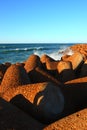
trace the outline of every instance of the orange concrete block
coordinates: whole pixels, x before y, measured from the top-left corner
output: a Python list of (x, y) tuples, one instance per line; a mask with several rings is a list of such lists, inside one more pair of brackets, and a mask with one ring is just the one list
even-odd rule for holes
[(68, 116), (53, 123), (49, 125), (45, 128), (43, 129), (46, 130), (87, 130), (87, 109), (83, 109), (85, 110), (82, 110), (73, 114)]
[(65, 82), (75, 78), (75, 76), (74, 71), (73, 71), (71, 62), (67, 61), (60, 61), (57, 66), (57, 70), (59, 74), (60, 80), (61, 82)]
[(32, 54), (34, 55), (29, 56), (29, 57), (26, 62), (24, 67), (27, 72), (27, 73), (31, 71), (37, 67), (40, 67), (41, 66), (40, 57), (36, 55)]
[(30, 80), (25, 70), (22, 66), (12, 65), (11, 65), (7, 70), (4, 75), (2, 82), (1, 81), (0, 93), (2, 93), (11, 87), (16, 87), (20, 85), (29, 84), (30, 82)]
[(6, 91), (2, 96), (2, 98), (8, 101), (9, 101), (17, 106), (29, 114), (30, 114), (35, 118), (41, 121), (42, 122), (48, 123), (49, 122), (56, 119), (61, 113), (63, 111), (64, 107), (64, 98), (62, 93), (59, 87), (51, 83), (46, 82), (44, 83), (33, 84), (21, 86), (15, 88), (11, 88)]

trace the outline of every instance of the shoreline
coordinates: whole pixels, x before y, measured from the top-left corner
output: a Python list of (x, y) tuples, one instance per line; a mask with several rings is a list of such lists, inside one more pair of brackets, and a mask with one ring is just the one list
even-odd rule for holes
[[(87, 106), (87, 100), (86, 102), (87, 94), (87, 44), (76, 44), (69, 47), (73, 52), (70, 56), (66, 53), (62, 56), (60, 60), (56, 60), (45, 54), (41, 56), (41, 57), (35, 54), (30, 55), (27, 60), (23, 63), (8, 63), (0, 64), (0, 97), (1, 99), (14, 105), (19, 108), (28, 115), (33, 117), (33, 119), (38, 121), (40, 126), (44, 124), (44, 130), (46, 126), (50, 127), (46, 124), (49, 124), (51, 129), (54, 126), (50, 125), (57, 121), (58, 123), (61, 118), (61, 122), (64, 122), (68, 116), (81, 110), (85, 111), (84, 110)], [(4, 123), (6, 123), (6, 128), (8, 128), (8, 122), (6, 122), (4, 117), (2, 113), (2, 118)], [(87, 118), (86, 116), (84, 123), (85, 124), (81, 126), (82, 130), (86, 126)], [(73, 129), (75, 127), (74, 124), (78, 130), (79, 126), (80, 125), (77, 125), (75, 123), (72, 123), (72, 127)], [(63, 123), (63, 128), (68, 128), (68, 123), (65, 127)], [(73, 114), (72, 117), (72, 122), (73, 122), (74, 118)], [(0, 122), (1, 127), (2, 129), (1, 120)], [(12, 128), (14, 127), (15, 129), (15, 126), (11, 126)], [(22, 127), (16, 126), (20, 128)], [(79, 123), (81, 123), (80, 120)]]

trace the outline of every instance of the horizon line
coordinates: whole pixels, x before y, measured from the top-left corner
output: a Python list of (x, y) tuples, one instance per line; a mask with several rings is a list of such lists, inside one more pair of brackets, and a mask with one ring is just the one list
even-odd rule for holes
[(25, 44), (23, 43), (28, 44), (87, 44), (86, 42), (0, 42), (0, 44)]

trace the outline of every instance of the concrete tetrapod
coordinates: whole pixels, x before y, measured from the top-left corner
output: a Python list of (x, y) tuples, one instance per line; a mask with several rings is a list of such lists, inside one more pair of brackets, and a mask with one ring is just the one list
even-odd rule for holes
[(46, 130), (87, 130), (87, 109), (84, 109), (80, 111), (66, 117), (55, 122), (51, 124), (45, 128), (43, 129)]
[(26, 112), (30, 114), (42, 122), (47, 123), (51, 122), (58, 118), (59, 114), (60, 115), (64, 108), (64, 98), (62, 93), (59, 87), (51, 83), (45, 82), (43, 83), (31, 84), (22, 86), (22, 87), (20, 86), (16, 88), (12, 88), (8, 89), (9, 90), (5, 92), (2, 97), (3, 98), (8, 101), (9, 101), (17, 106)]
[(29, 72), (28, 75), (32, 83), (36, 83), (47, 82), (52, 82), (58, 85), (59, 85), (63, 84), (56, 79), (56, 78), (51, 75), (46, 71), (45, 71), (39, 67), (36, 67), (36, 68)]
[(84, 77), (87, 76), (87, 59), (82, 66), (81, 69), (80, 73), (80, 77)]
[(68, 57), (68, 55), (66, 58), (62, 58), (64, 62), (65, 61), (69, 61), (73, 64), (72, 65), (73, 70), (77, 70), (81, 65), (84, 61), (83, 55), (81, 53), (77, 52), (75, 52), (75, 53)]
[(72, 46), (71, 45), (70, 49), (75, 52), (80, 52), (84, 57), (84, 62), (86, 58), (87, 60), (87, 44), (76, 44)]
[(41, 66), (40, 57), (36, 55), (32, 54), (34, 55), (29, 56), (29, 57), (26, 62), (24, 67), (27, 73), (28, 73), (37, 67), (40, 67)]
[(79, 78), (69, 81), (65, 82), (64, 87), (63, 85), (62, 90), (65, 100), (65, 105), (64, 110), (65, 108), (64, 112), (65, 110), (66, 115), (77, 111), (86, 107), (87, 103), (87, 99), (86, 101), (87, 97), (87, 77), (82, 77), (84, 78)]
[(15, 106), (10, 103), (7, 102), (1, 98), (0, 99), (0, 130), (43, 130), (41, 129), (45, 126), (44, 125), (34, 119), (29, 115), (28, 115), (19, 109)]
[(15, 65), (11, 65), (7, 70), (4, 75), (3, 79), (1, 83), (0, 89), (0, 93), (3, 93), (4, 92), (11, 87), (18, 87), (16, 86), (28, 84), (30, 83), (30, 79), (29, 79), (28, 75), (25, 70), (22, 66), (18, 66), (14, 64)]
[(67, 61), (60, 61), (57, 66), (58, 74), (59, 72), (60, 81), (63, 82), (64, 82), (74, 79), (75, 77), (74, 71), (73, 71), (71, 62)]

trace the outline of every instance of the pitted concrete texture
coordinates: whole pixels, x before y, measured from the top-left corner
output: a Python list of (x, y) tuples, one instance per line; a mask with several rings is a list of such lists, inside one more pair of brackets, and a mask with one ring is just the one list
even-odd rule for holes
[(43, 129), (46, 130), (87, 130), (87, 109), (83, 109), (85, 110), (82, 110), (73, 114), (66, 117), (51, 124), (45, 128)]

